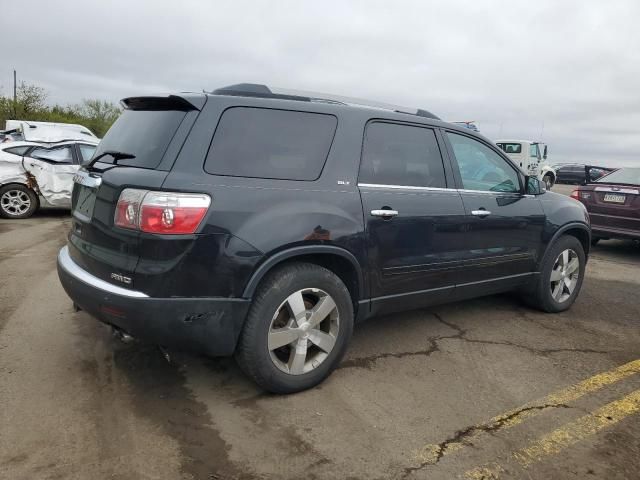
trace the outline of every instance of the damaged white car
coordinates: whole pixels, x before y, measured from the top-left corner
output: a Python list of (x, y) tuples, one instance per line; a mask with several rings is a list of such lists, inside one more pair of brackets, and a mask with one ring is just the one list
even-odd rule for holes
[(29, 217), (39, 208), (70, 208), (73, 177), (81, 165), (91, 158), (99, 142), (99, 138), (88, 136), (78, 139), (70, 139), (53, 142), (18, 141), (0, 144), (0, 217), (19, 219)]

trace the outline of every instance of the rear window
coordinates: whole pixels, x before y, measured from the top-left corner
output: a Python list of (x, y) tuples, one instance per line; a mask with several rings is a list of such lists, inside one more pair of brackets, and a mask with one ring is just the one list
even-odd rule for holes
[[(100, 155), (106, 151), (116, 151), (134, 155), (135, 158), (118, 160), (118, 165), (123, 165), (154, 169), (158, 166), (169, 144), (185, 116), (187, 112), (175, 110), (125, 110), (109, 130), (95, 152), (94, 157)], [(112, 162), (111, 156), (105, 156), (99, 161)]]
[(205, 171), (211, 174), (246, 177), (311, 181), (319, 178), (331, 146), (337, 125), (337, 118), (331, 115), (303, 112), (245, 107), (234, 107), (224, 111), (217, 128), (205, 164)]
[(29, 146), (16, 146), (18, 147), (13, 147), (4, 149), (5, 152), (20, 156), (24, 155), (26, 151), (31, 147)]
[(497, 143), (498, 147), (502, 149), (505, 153), (510, 154), (518, 154), (522, 152), (522, 145), (519, 143), (506, 143), (500, 142), (502, 143)]
[(640, 168), (623, 168), (613, 172), (597, 180), (597, 182), (604, 183), (615, 183), (636, 185), (640, 185)]

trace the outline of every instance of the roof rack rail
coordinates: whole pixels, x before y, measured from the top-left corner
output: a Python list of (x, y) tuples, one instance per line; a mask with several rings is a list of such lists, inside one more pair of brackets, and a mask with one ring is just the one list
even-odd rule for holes
[(291, 90), (270, 88), (263, 84), (241, 83), (220, 88), (212, 91), (211, 93), (217, 95), (243, 96), (249, 97), (272, 98), (319, 103), (326, 103), (340, 105), (369, 107), (374, 108), (439, 120), (441, 119), (434, 114), (424, 109), (409, 108), (367, 100), (312, 92), (307, 92)]

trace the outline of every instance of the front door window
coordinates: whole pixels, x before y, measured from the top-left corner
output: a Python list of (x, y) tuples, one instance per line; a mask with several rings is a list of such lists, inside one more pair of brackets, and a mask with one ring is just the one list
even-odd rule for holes
[(453, 149), (458, 164), (464, 190), (470, 190), (496, 192), (507, 192), (514, 193), (520, 191), (519, 175), (511, 165), (494, 151), (479, 141), (463, 135), (446, 132)]

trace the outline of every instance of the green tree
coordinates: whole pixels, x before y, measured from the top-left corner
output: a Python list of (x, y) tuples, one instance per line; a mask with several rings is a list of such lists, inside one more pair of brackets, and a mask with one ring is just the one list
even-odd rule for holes
[(81, 103), (73, 105), (48, 105), (46, 101), (49, 94), (41, 87), (23, 82), (17, 87), (17, 101), (15, 105), (12, 97), (0, 95), (0, 129), (4, 128), (6, 120), (10, 119), (80, 124), (87, 127), (99, 137), (103, 136), (121, 113), (120, 107), (112, 102), (94, 99), (83, 99)]

